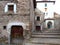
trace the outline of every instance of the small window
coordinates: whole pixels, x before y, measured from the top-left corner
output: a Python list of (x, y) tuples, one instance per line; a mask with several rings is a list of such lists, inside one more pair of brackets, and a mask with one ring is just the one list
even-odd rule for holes
[(45, 14), (48, 15), (48, 13)]
[(38, 21), (40, 21), (40, 17), (38, 15), (37, 20)]
[(6, 29), (6, 26), (3, 26), (3, 29)]
[(45, 8), (45, 11), (47, 11), (47, 8)]
[(47, 7), (47, 4), (45, 2), (45, 7)]
[(47, 11), (46, 13), (43, 14), (48, 15)]
[(8, 5), (8, 11), (13, 11), (14, 9), (14, 5)]
[(14, 3), (7, 3), (5, 7), (5, 11), (4, 9), (5, 13), (12, 11), (11, 12), (17, 13), (16, 12), (16, 4)]

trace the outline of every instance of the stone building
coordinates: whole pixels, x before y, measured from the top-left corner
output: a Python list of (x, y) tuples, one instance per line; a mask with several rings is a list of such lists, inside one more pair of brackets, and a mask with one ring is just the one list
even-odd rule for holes
[(4, 35), (7, 39), (8, 44), (9, 43), (15, 38), (21, 38), (21, 37), (25, 39), (29, 39), (32, 31), (38, 30), (42, 29), (40, 30), (44, 29), (42, 28), (43, 26), (44, 25), (39, 23), (43, 23), (42, 22), (44, 18), (44, 13), (38, 10), (39, 9), (35, 9), (36, 7), (36, 1), (34, 0), (1, 0), (0, 3), (0, 32), (1, 36), (0, 37), (4, 37)]
[(34, 8), (33, 4), (34, 6), (33, 2), (35, 1), (31, 0), (1, 0), (0, 3), (0, 28), (1, 34), (0, 38), (2, 36), (6, 36), (8, 39), (9, 44), (11, 41), (11, 39), (16, 38), (20, 38), (21, 37), (27, 39), (28, 39), (31, 33), (30, 34), (31, 30), (34, 30)]
[[(7, 41), (8, 43), (11, 43), (11, 42), (15, 38), (17, 39), (17, 38), (21, 38), (21, 37), (25, 39), (29, 39), (31, 35), (31, 33), (35, 31), (41, 31), (41, 30), (44, 30), (45, 28), (48, 28), (48, 26), (49, 26), (49, 29), (52, 26), (53, 28), (55, 25), (54, 25), (55, 23), (54, 22), (55, 20), (54, 20), (54, 13), (52, 12), (49, 13), (49, 11), (47, 12), (47, 9), (50, 10), (50, 8), (44, 7), (45, 10), (44, 11), (46, 11), (46, 12), (41, 11), (39, 9), (36, 8), (36, 0), (2, 0), (0, 1), (0, 34), (2, 35), (0, 37), (4, 37), (5, 36), (7, 38)], [(44, 5), (45, 6), (49, 4), (50, 7), (50, 4), (52, 5), (53, 8), (54, 3), (55, 1), (51, 1), (49, 2), (49, 1), (45, 1), (45, 2), (44, 1), (42, 1)], [(51, 16), (50, 17), (48, 15), (50, 15), (50, 13), (51, 13), (52, 17)], [(45, 14), (47, 14), (47, 16)], [(50, 23), (51, 25), (49, 25)], [(55, 15), (56, 18), (56, 15)], [(45, 2), (47, 2), (45, 3)], [(50, 2), (52, 2), (50, 3)], [(49, 17), (47, 18), (47, 17)], [(47, 25), (48, 24), (48, 26)], [(51, 23), (52, 23), (52, 24)]]
[(54, 22), (55, 29), (56, 28), (60, 30), (60, 14), (59, 14), (55, 12), (54, 13), (54, 20), (55, 24)]
[(35, 12), (35, 22), (34, 20), (35, 27), (35, 31), (42, 31), (44, 28), (44, 13), (38, 9), (36, 7)]

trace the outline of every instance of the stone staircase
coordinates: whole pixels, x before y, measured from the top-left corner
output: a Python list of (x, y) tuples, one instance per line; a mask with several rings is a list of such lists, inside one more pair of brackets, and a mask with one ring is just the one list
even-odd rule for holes
[(25, 44), (26, 45), (60, 45), (60, 30), (55, 30), (57, 29), (54, 30), (50, 29), (41, 33), (39, 32), (33, 32), (30, 40), (26, 41)]

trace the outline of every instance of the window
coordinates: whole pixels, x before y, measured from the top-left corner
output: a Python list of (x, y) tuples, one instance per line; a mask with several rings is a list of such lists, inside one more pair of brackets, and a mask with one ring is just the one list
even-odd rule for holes
[(6, 29), (6, 26), (3, 26), (3, 29)]
[(41, 26), (36, 26), (36, 31), (41, 31)]
[(43, 13), (46, 15), (48, 15), (48, 12), (45, 12), (47, 13)]
[(16, 4), (14, 3), (7, 3), (5, 7), (5, 13), (10, 11), (14, 11), (12, 12), (16, 13)]
[(45, 7), (47, 7), (47, 4), (45, 2)]
[(38, 15), (37, 17), (37, 21), (40, 21), (40, 17)]
[(14, 9), (14, 5), (8, 5), (8, 11), (13, 11)]
[(47, 11), (47, 8), (45, 8), (45, 11)]

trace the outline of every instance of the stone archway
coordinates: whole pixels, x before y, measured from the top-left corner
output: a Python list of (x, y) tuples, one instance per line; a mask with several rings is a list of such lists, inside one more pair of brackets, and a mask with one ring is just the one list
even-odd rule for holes
[(52, 28), (52, 22), (48, 22), (47, 25), (48, 29)]
[(24, 35), (24, 30), (26, 29), (26, 25), (24, 23), (20, 22), (10, 22), (9, 24), (8, 22), (7, 29), (8, 36), (7, 34), (8, 38), (8, 43), (10, 43), (11, 37), (10, 38), (11, 34), (11, 27), (14, 26), (19, 26), (17, 27), (21, 26), (23, 29), (23, 37)]
[[(23, 36), (23, 27), (22, 26), (14, 25), (11, 27), (11, 30), (10, 41), (12, 43), (20, 43), (20, 40), (23, 41), (24, 37)], [(19, 41), (19, 42), (18, 42), (18, 41)]]

